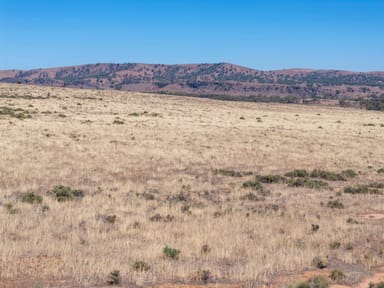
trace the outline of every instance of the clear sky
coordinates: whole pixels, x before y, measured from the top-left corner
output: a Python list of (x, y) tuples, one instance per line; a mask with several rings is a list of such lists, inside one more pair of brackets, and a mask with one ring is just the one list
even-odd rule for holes
[(262, 1), (230, 0), (66, 0), (0, 0), (0, 69), (25, 69), (107, 62), (122, 63), (131, 62), (172, 64), (181, 63), (204, 63), (227, 62), (264, 70), (291, 68), (328, 68), (359, 71), (384, 70), (384, 0), (266, 0)]

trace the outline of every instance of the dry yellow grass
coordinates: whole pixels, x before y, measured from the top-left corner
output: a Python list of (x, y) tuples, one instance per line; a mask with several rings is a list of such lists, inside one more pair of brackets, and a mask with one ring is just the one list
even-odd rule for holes
[[(318, 190), (288, 187), (280, 184), (264, 185), (273, 192), (263, 201), (244, 200), (243, 196), (252, 191), (241, 186), (255, 176), (229, 177), (214, 174), (214, 169), (232, 169), (238, 171), (251, 171), (257, 175), (284, 173), (297, 168), (311, 169), (318, 168), (335, 171), (350, 169), (360, 172), (358, 177), (348, 181), (348, 185), (384, 180), (375, 170), (384, 167), (384, 113), (370, 111), (325, 107), (227, 102), (193, 98), (110, 91), (95, 91), (0, 84), (0, 107), (21, 108), (30, 111), (32, 118), (23, 120), (0, 114), (0, 204), (0, 278), (4, 281), (21, 279), (43, 284), (55, 280), (58, 286), (88, 286), (104, 284), (111, 270), (120, 270), (124, 285), (147, 285), (177, 281), (191, 281), (198, 270), (210, 270), (212, 281), (245, 283), (248, 287), (271, 281), (274, 275), (309, 269), (314, 256), (328, 256), (349, 265), (358, 264), (366, 271), (384, 264), (384, 248), (380, 239), (384, 231), (382, 222), (359, 216), (372, 211), (384, 212), (384, 195), (334, 195), (347, 184), (343, 182), (329, 182), (334, 190)], [(84, 190), (86, 197), (70, 202), (58, 202), (46, 192), (60, 184)], [(21, 194), (32, 191), (43, 196), (43, 203), (33, 205), (21, 202)], [(180, 259), (176, 261), (165, 259), (162, 250), (167, 245), (181, 250)], [(342, 199), (345, 209), (332, 209), (325, 206), (331, 197)], [(131, 267), (136, 261), (144, 261), (151, 266), (148, 272), (137, 272)], [(334, 251), (328, 246), (337, 240), (343, 246)], [(104, 220), (107, 215), (117, 215), (115, 224)], [(357, 219), (362, 224), (347, 224), (347, 218)], [(201, 247), (206, 244), (211, 250), (202, 256)], [(315, 234), (311, 230), (311, 223), (321, 227)], [(157, 214), (164, 218), (159, 221), (149, 220)], [(144, 192), (154, 195), (154, 200), (146, 199)], [(5, 206), (12, 204), (15, 213)], [(350, 243), (353, 250), (344, 249)], [(173, 221), (165, 221), (168, 214)], [(117, 125), (115, 119), (124, 122)]]

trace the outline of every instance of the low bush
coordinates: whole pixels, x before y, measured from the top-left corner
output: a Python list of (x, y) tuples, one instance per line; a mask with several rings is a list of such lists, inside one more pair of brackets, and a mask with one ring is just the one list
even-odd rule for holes
[(341, 175), (346, 178), (353, 178), (357, 176), (358, 175), (354, 170), (350, 169), (346, 169), (346, 170), (341, 171)]
[(383, 185), (382, 184), (384, 183), (372, 183), (368, 185), (359, 185), (354, 187), (350, 186), (344, 188), (344, 193), (353, 194), (371, 194), (382, 195), (383, 193), (384, 192), (379, 189), (382, 189)]
[(310, 179), (311, 178), (305, 177), (307, 178), (302, 178), (292, 179), (289, 181), (288, 182), (290, 187), (303, 187), (313, 189), (329, 189), (329, 184), (323, 181)]
[(84, 196), (84, 192), (81, 190), (73, 190), (69, 187), (61, 185), (56, 185), (51, 192), (54, 196), (58, 202), (72, 201), (73, 200), (76, 198), (80, 198)]
[(339, 200), (341, 199), (337, 199), (335, 200), (331, 200), (327, 203), (327, 207), (329, 208), (336, 209), (342, 209), (344, 208), (344, 204)]
[(303, 178), (304, 177), (308, 177), (309, 175), (307, 171), (303, 169), (296, 169), (294, 170), (286, 173), (285, 176), (288, 177), (294, 178), (295, 177)]
[(256, 178), (259, 182), (268, 184), (277, 183), (285, 183), (286, 179), (283, 177), (279, 175), (265, 175), (263, 176), (257, 176), (257, 178)]
[(33, 192), (31, 192), (23, 194), (22, 198), (22, 202), (28, 203), (31, 204), (41, 204), (43, 200), (43, 197)]
[(165, 248), (164, 246), (163, 252), (164, 256), (169, 259), (176, 260), (180, 259), (179, 258), (180, 252), (180, 250), (177, 250), (177, 249), (166, 246)]
[(330, 171), (323, 170), (319, 169), (315, 169), (311, 172), (310, 177), (315, 178), (319, 178), (330, 181), (344, 181), (347, 179), (340, 174)]

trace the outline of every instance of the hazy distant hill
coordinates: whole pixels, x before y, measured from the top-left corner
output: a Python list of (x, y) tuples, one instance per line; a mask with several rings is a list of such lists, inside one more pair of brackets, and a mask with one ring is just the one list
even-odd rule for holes
[(331, 70), (319, 70), (295, 69), (268, 71), (261, 71), (226, 63), (208, 64), (170, 65), (140, 64), (127, 63), (129, 64), (95, 64), (45, 69), (37, 69), (25, 71), (17, 70), (0, 71), (0, 82), (34, 84), (38, 85), (72, 87), (99, 89), (115, 89), (131, 91), (156, 92), (215, 97), (225, 96), (233, 99), (269, 97), (280, 97), (296, 99), (316, 98), (339, 99), (384, 98), (384, 72), (373, 72), (365, 73)]

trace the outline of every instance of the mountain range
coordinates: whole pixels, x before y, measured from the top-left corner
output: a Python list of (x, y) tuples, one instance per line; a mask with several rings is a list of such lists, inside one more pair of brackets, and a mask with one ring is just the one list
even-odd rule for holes
[(261, 98), (304, 99), (343, 99), (347, 100), (384, 98), (384, 72), (354, 72), (335, 70), (291, 69), (267, 71), (262, 71), (227, 63), (207, 64), (191, 64), (175, 65), (131, 63), (123, 64), (99, 64), (86, 65), (30, 70), (0, 70), (0, 82), (53, 86), (98, 89), (115, 89), (127, 91), (132, 91), (162, 93), (229, 99), (257, 99)]

